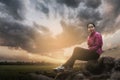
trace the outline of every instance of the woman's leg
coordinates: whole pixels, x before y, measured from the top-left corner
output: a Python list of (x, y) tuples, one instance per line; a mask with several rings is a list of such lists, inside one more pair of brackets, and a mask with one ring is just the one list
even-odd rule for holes
[(90, 50), (78, 47), (77, 46), (74, 50), (72, 55), (63, 66), (66, 67), (71, 67), (72, 68), (76, 60), (81, 60), (85, 61), (92, 60), (97, 60), (99, 58), (99, 54), (98, 54), (94, 51), (90, 51)]
[(63, 66), (67, 67), (71, 67), (72, 68), (76, 60), (81, 56), (82, 56), (82, 52), (83, 48), (77, 47), (75, 48), (74, 48), (72, 56), (69, 58)]

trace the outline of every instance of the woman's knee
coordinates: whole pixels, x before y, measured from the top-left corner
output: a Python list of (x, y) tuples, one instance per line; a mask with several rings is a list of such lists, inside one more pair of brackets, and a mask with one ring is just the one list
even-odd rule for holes
[(75, 51), (79, 51), (83, 49), (84, 48), (79, 47), (75, 47), (74, 50)]
[(73, 55), (78, 54), (80, 51), (81, 50), (80, 47), (75, 47), (73, 53)]
[(75, 47), (74, 50), (75, 51), (80, 49), (80, 47)]

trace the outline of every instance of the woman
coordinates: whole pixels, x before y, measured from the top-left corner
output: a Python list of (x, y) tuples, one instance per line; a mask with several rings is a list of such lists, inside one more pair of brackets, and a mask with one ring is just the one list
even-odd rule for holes
[(54, 69), (56, 71), (68, 69), (72, 69), (75, 62), (75, 60), (84, 60), (82, 61), (96, 60), (98, 59), (102, 52), (102, 50), (103, 42), (101, 34), (95, 30), (95, 25), (93, 23), (89, 23), (87, 26), (88, 32), (90, 33), (87, 40), (88, 48), (89, 49), (85, 49), (80, 47), (76, 47), (73, 52), (72, 56), (68, 59), (66, 63), (61, 66), (58, 67)]

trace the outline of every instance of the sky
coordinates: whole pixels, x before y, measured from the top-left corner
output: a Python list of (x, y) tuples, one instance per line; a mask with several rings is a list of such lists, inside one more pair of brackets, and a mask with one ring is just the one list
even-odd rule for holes
[(11, 61), (51, 61), (53, 62), (58, 59), (61, 61), (55, 61), (58, 62), (64, 62), (66, 58), (72, 54), (74, 47), (78, 46), (82, 47), (87, 48), (86, 41), (88, 35), (87, 28), (88, 27), (86, 27), (88, 23), (95, 23), (96, 27), (96, 30), (102, 34), (104, 43), (103, 48), (103, 50), (106, 50), (110, 48), (119, 47), (120, 45), (120, 36), (119, 38), (120, 30), (120, 25), (119, 27), (120, 21), (120, 0), (0, 0), (0, 53), (0, 60), (2, 61), (6, 60)]

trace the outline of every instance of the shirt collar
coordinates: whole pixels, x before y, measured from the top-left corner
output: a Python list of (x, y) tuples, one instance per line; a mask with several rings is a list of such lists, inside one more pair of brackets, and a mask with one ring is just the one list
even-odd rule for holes
[(96, 31), (93, 31), (90, 35), (90, 36), (94, 35)]

